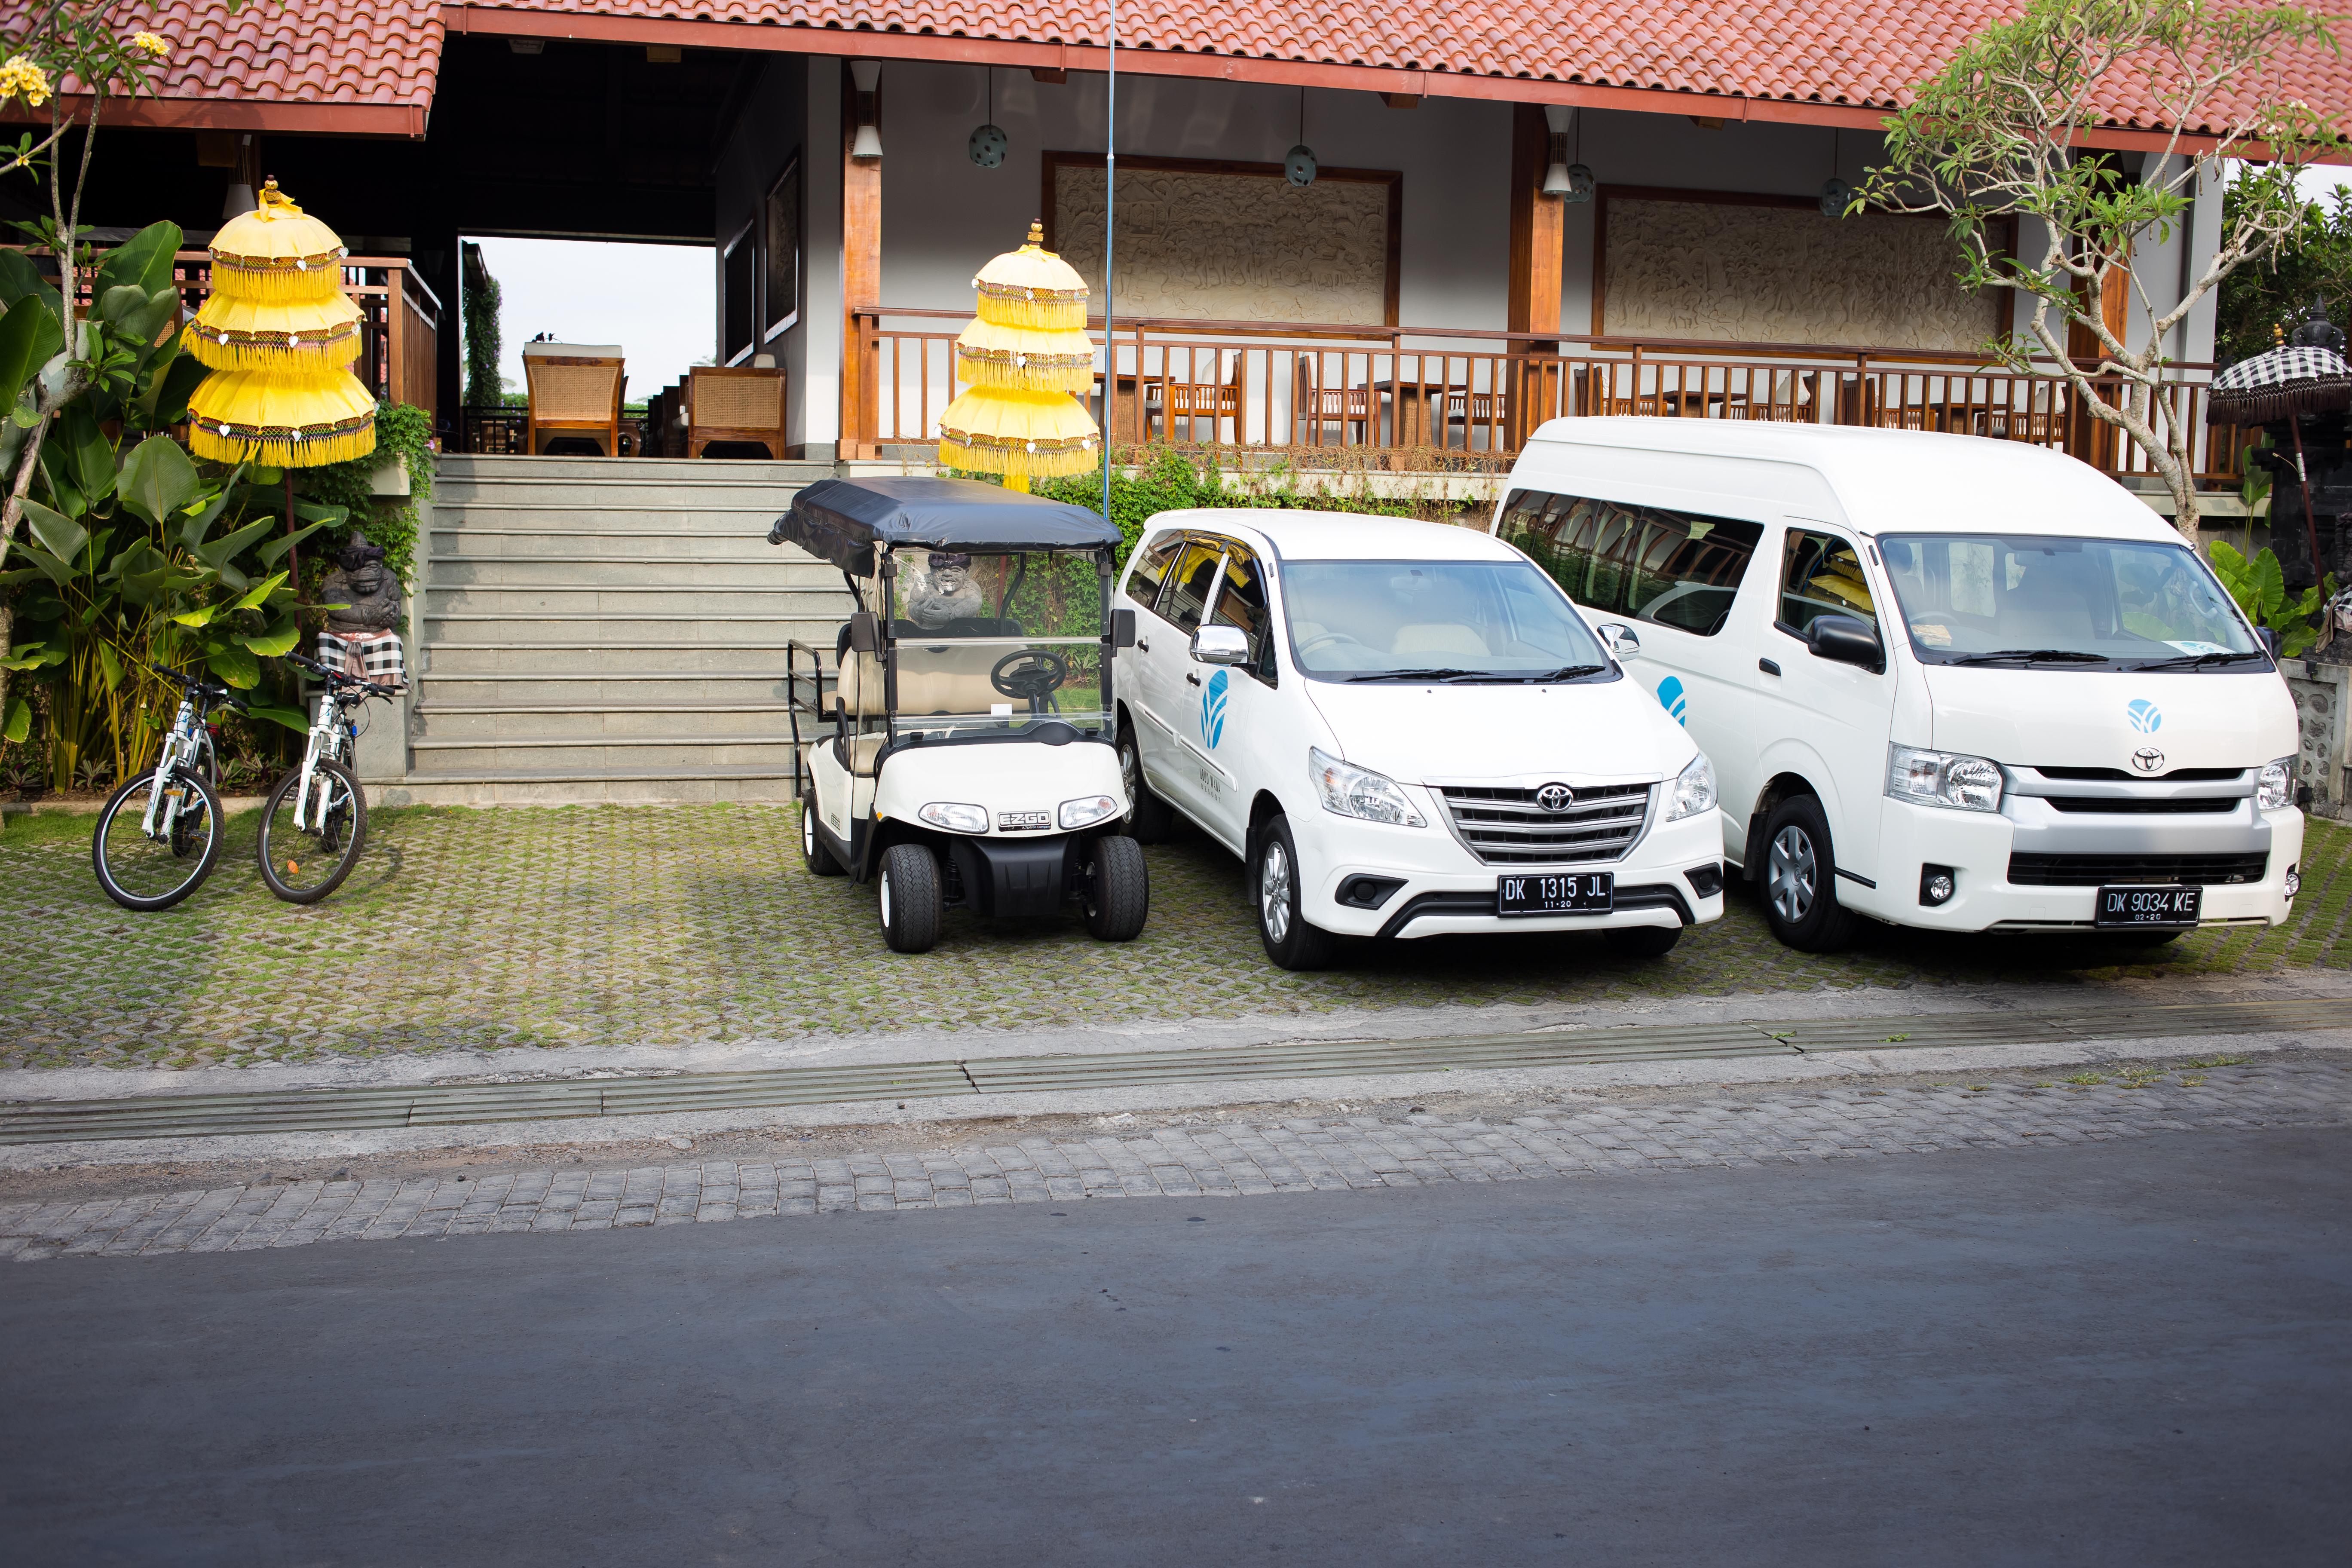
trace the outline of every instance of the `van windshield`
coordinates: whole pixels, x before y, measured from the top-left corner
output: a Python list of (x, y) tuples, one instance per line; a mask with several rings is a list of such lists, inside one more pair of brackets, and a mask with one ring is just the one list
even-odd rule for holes
[(1519, 682), (1569, 680), (1605, 675), (1612, 668), (1596, 637), (1554, 583), (1523, 560), (1458, 562), (1399, 561), (1287, 562), (1280, 568), (1294, 663), (1309, 678), (1339, 681)]
[(2227, 670), (2265, 668), (2269, 662), (2208, 567), (2184, 544), (2027, 535), (1903, 535), (1880, 539), (1880, 547), (1913, 648), (1923, 662), (2036, 668)]

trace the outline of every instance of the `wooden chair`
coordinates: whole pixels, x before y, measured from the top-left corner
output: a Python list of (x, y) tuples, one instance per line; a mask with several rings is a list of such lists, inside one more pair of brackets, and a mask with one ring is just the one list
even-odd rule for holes
[(1223, 419), (1234, 419), (1236, 443), (1239, 439), (1242, 409), (1241, 359), (1236, 355), (1231, 378), (1224, 383), (1171, 382), (1146, 382), (1144, 411), (1147, 431), (1155, 417), (1165, 438), (1173, 439), (1173, 425), (1181, 420), (1187, 426), (1187, 439), (1194, 438), (1196, 421), (1206, 418), (1211, 424), (1211, 444), (1217, 442)]
[(785, 456), (785, 378), (782, 369), (749, 367), (695, 367), (688, 372), (686, 393), (687, 423), (685, 457), (699, 458), (713, 442), (757, 444), (773, 459)]
[(618, 345), (578, 345), (541, 342), (525, 345), (522, 354), (529, 400), (524, 443), (527, 453), (541, 454), (544, 441), (565, 436), (583, 436), (601, 442), (603, 456), (619, 455), (621, 415), (625, 382), (623, 351)]
[(1370, 428), (1378, 412), (1375, 393), (1370, 387), (1325, 388), (1316, 386), (1316, 356), (1308, 353), (1298, 355), (1294, 379), (1293, 414), (1295, 424), (1313, 434), (1303, 445), (1321, 446), (1323, 426), (1336, 422), (1341, 428), (1341, 445), (1347, 444), (1349, 427), (1354, 426), (1357, 445), (1368, 444)]

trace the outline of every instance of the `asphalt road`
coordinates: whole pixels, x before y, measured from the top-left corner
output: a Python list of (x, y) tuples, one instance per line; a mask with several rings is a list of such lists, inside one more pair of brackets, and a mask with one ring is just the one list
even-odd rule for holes
[(144, 1259), (60, 1258), (0, 1272), (0, 1532), (11, 1564), (1287, 1563), (2340, 1563), (2352, 1531), (2352, 1130), (2179, 1134), (2054, 1150), (1973, 1152), (1817, 1165), (1230, 1201), (1159, 1199), (395, 1243)]

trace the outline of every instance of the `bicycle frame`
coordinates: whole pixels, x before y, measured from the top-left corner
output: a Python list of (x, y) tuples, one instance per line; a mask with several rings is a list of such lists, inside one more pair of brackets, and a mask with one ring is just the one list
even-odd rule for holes
[(203, 724), (193, 700), (184, 695), (171, 730), (165, 735), (153, 774), (154, 784), (142, 816), (142, 832), (151, 839), (163, 839), (173, 832), (184, 802), (184, 794), (171, 789), (183, 760), (192, 760), (198, 750), (197, 736)]
[(322, 821), (328, 807), (326, 781), (318, 777), (317, 763), (323, 758), (350, 765), (357, 728), (343, 715), (343, 702), (331, 689), (320, 694), (301, 769), (301, 782), (296, 793), (294, 826), (298, 831), (310, 827), (314, 783), (318, 788), (317, 818)]

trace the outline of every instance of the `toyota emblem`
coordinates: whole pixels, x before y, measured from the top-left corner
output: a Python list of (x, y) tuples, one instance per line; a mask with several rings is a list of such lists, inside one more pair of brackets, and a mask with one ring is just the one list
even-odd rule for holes
[(1536, 793), (1536, 802), (1542, 810), (1551, 813), (1564, 812), (1575, 803), (1574, 792), (1564, 784), (1553, 783), (1540, 787)]
[(2166, 754), (2160, 750), (2152, 746), (2142, 748), (2134, 752), (2131, 758), (2132, 765), (2142, 773), (2154, 774), (2160, 773), (2166, 765)]

